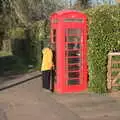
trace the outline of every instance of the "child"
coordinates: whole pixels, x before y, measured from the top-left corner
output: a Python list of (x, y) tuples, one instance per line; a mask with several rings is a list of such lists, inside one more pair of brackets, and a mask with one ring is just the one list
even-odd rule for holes
[(50, 90), (50, 76), (53, 66), (53, 55), (52, 48), (52, 44), (49, 44), (48, 47), (47, 47), (42, 50), (43, 56), (41, 69), (42, 73), (43, 84), (43, 88), (47, 89), (45, 90)]

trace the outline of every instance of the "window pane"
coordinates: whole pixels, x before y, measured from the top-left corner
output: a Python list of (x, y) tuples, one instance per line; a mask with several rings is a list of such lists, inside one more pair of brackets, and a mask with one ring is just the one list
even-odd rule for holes
[(67, 42), (80, 42), (80, 37), (76, 36), (68, 36)]
[(80, 44), (78, 43), (68, 43), (68, 49), (79, 49), (80, 48)]
[(80, 29), (70, 29), (69, 27), (68, 32), (68, 34), (80, 34)]
[(79, 79), (72, 79), (68, 80), (68, 85), (79, 85), (80, 83)]
[(80, 74), (79, 72), (69, 72), (68, 75), (69, 78), (79, 78)]
[(74, 65), (68, 65), (68, 71), (80, 70), (78, 69), (80, 69), (80, 65), (78, 64)]
[(65, 30), (65, 34), (68, 36), (71, 35), (75, 35), (80, 36), (81, 31), (79, 30), (81, 29), (69, 28)]
[(74, 51), (68, 51), (68, 56), (80, 56), (80, 50), (76, 50)]
[(64, 22), (83, 22), (83, 19), (77, 18), (79, 19), (71, 18), (67, 18), (69, 19), (64, 19)]
[(68, 64), (73, 63), (80, 63), (80, 58), (68, 58)]

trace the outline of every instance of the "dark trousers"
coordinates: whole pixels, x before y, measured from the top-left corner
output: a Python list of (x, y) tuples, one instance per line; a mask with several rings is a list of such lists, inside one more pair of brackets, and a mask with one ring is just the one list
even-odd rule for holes
[(54, 88), (55, 78), (55, 71), (53, 70), (51, 70), (51, 91), (54, 92)]
[(47, 71), (42, 71), (43, 82), (42, 86), (43, 84), (43, 88), (51, 90), (50, 89), (50, 76), (51, 70), (45, 70)]

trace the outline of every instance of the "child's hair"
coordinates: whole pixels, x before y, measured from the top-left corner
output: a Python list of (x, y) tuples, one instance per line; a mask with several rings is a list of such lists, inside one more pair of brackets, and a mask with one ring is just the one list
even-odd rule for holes
[(48, 48), (51, 48), (52, 46), (51, 42), (50, 44), (49, 42), (47, 45)]
[(51, 43), (50, 44), (49, 42), (47, 47), (51, 49), (55, 49), (55, 44)]

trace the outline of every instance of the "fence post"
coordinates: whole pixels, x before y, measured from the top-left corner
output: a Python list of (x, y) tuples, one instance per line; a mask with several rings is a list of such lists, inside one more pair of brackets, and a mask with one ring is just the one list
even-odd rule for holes
[(112, 88), (112, 86), (111, 73), (112, 72), (111, 69), (112, 62), (112, 58), (111, 54), (108, 54), (108, 64), (107, 69), (108, 67), (107, 78), (107, 88), (110, 92)]

